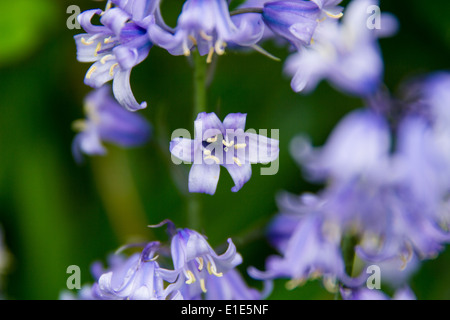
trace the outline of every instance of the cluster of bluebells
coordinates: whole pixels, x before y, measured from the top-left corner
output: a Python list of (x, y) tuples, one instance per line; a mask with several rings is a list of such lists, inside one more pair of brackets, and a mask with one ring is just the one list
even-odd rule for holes
[[(418, 261), (436, 257), (450, 239), (450, 182), (450, 113), (447, 109), (450, 105), (450, 73), (440, 73), (413, 84), (407, 103), (388, 98), (377, 99), (383, 80), (383, 60), (377, 39), (394, 34), (398, 28), (396, 18), (388, 14), (381, 15), (381, 28), (368, 28), (367, 8), (378, 5), (378, 0), (352, 0), (345, 10), (340, 6), (341, 0), (248, 0), (233, 12), (229, 12), (229, 0), (186, 0), (174, 28), (165, 23), (160, 10), (160, 0), (109, 0), (105, 9), (85, 10), (78, 18), (85, 33), (75, 36), (78, 61), (93, 63), (86, 73), (85, 83), (95, 89), (85, 100), (87, 119), (73, 124), (80, 131), (73, 143), (74, 158), (81, 160), (81, 154), (102, 155), (107, 151), (101, 142), (109, 142), (125, 147), (142, 145), (150, 139), (151, 125), (135, 111), (146, 108), (147, 102), (137, 102), (130, 87), (131, 70), (147, 58), (151, 47), (157, 46), (176, 56), (190, 56), (195, 50), (209, 64), (215, 55), (223, 55), (226, 50), (249, 48), (264, 52), (261, 46), (266, 40), (274, 40), (289, 47), (291, 53), (284, 66), (284, 72), (292, 78), (291, 85), (294, 92), (312, 92), (323, 79), (344, 93), (363, 98), (368, 107), (353, 112), (341, 120), (324, 147), (316, 149), (303, 137), (292, 143), (292, 155), (304, 169), (306, 176), (312, 181), (326, 184), (321, 193), (296, 196), (284, 193), (277, 198), (280, 211), (268, 228), (268, 238), (280, 254), (268, 258), (264, 272), (251, 268), (249, 273), (256, 279), (290, 278), (289, 286), (295, 287), (310, 279), (322, 277), (328, 289), (341, 292), (343, 299), (388, 299), (387, 295), (364, 288), (368, 274), (349, 274), (341, 247), (345, 239), (350, 238), (357, 243), (353, 248), (362, 263), (383, 265), (383, 273), (396, 280), (398, 289), (394, 299), (415, 298), (407, 285), (408, 276)], [(177, 229), (168, 221), (170, 245), (153, 242), (147, 244), (142, 251), (128, 257), (115, 255), (107, 269), (95, 268), (96, 283), (81, 290), (80, 299), (260, 299), (267, 295), (247, 287), (236, 267), (243, 261), (230, 239), (226, 253), (218, 255), (203, 236), (191, 229)], [(278, 141), (245, 130), (246, 114), (232, 112), (221, 121), (215, 113), (200, 112), (194, 123), (195, 139), (176, 138), (169, 142), (172, 156), (192, 165), (189, 175), (189, 192), (215, 194), (222, 165), (234, 181), (233, 192), (238, 192), (251, 177), (251, 164), (273, 162), (279, 155)], [(100, 16), (100, 25), (93, 25), (92, 18)], [(108, 83), (112, 80), (112, 97)], [(401, 104), (401, 113), (394, 110)]]
[[(450, 191), (449, 179), (450, 107), (450, 72), (439, 72), (407, 83), (404, 96), (400, 99), (387, 97), (371, 100), (367, 108), (355, 110), (342, 119), (332, 133), (323, 147), (314, 149), (306, 138), (302, 136), (293, 140), (291, 150), (293, 156), (303, 168), (306, 177), (312, 182), (326, 183), (325, 188), (315, 195), (309, 193), (298, 196), (287, 193), (280, 194), (278, 201), (280, 211), (268, 228), (269, 239), (280, 254), (268, 257), (264, 273), (253, 268), (252, 274), (259, 279), (290, 278), (289, 285), (296, 286), (312, 278), (322, 277), (326, 283), (331, 279), (336, 291), (341, 286), (343, 299), (383, 299), (388, 297), (380, 292), (373, 292), (366, 288), (367, 266), (379, 265), (384, 280), (400, 290), (397, 298), (415, 298), (406, 284), (420, 261), (436, 258), (450, 241), (449, 197)], [(342, 245), (349, 236), (355, 241), (354, 249), (358, 258), (366, 267), (361, 268), (361, 274), (347, 274)]]
[(85, 285), (76, 297), (66, 292), (62, 294), (61, 299), (108, 300), (235, 300), (255, 300), (262, 299), (264, 293), (249, 287), (236, 267), (242, 263), (242, 259), (231, 239), (228, 239), (228, 247), (224, 253), (218, 255), (204, 236), (191, 229), (176, 229), (172, 221), (165, 221), (168, 225), (168, 232), (170, 236), (169, 244), (163, 244), (159, 242), (151, 242), (144, 245), (142, 251), (126, 256), (119, 252), (109, 257), (109, 267), (105, 270), (100, 263), (95, 263), (92, 268), (92, 273), (96, 281), (93, 285)]

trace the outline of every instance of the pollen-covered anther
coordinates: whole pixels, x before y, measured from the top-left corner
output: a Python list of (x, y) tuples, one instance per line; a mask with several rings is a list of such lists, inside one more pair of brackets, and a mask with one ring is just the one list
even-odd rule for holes
[(232, 147), (234, 145), (234, 141), (229, 142), (225, 140), (222, 140), (223, 145), (228, 148)]
[(200, 284), (201, 290), (205, 293), (207, 292), (205, 284), (205, 279), (200, 279)]
[(96, 47), (94, 54), (95, 57), (97, 57), (99, 52), (101, 49), (102, 43), (99, 41)]
[(223, 273), (218, 273), (216, 269), (216, 266), (214, 265), (210, 262), (208, 262), (207, 269), (208, 269), (208, 273), (211, 275), (215, 275), (217, 277), (222, 277), (223, 275)]
[(341, 19), (339, 18), (343, 17), (344, 14), (341, 12), (337, 14), (334, 14), (330, 12), (326, 11), (324, 11), (327, 16), (334, 19)]
[(191, 284), (195, 282), (196, 280), (196, 279), (193, 273), (191, 272), (193, 271), (187, 270), (186, 273), (185, 272), (187, 278), (188, 278), (185, 283), (187, 284)]
[(104, 44), (108, 44), (114, 42), (114, 39), (113, 41), (111, 36), (104, 39)]
[(236, 157), (233, 157), (233, 160), (236, 164), (237, 165), (240, 167), (242, 166), (242, 164), (240, 160)]
[(210, 159), (214, 161), (215, 161), (216, 164), (220, 164), (220, 159), (218, 157), (211, 155), (207, 155), (204, 159), (204, 160), (208, 160)]
[(113, 58), (113, 55), (109, 55), (111, 54), (107, 55), (101, 58), (100, 60), (101, 64), (104, 64), (109, 60)]
[(302, 285), (306, 282), (304, 278), (299, 278), (297, 279), (293, 279), (287, 282), (285, 286), (287, 290), (291, 291), (298, 287)]
[(110, 67), (109, 74), (110, 76), (114, 76), (114, 72), (115, 68), (119, 66), (119, 65), (120, 64), (116, 63), (114, 64)]
[(224, 48), (227, 46), (226, 42), (219, 40), (217, 40), (214, 47), (215, 48), (215, 52), (219, 55), (223, 55), (225, 52)]
[(86, 75), (86, 79), (90, 79), (92, 75), (95, 71), (97, 68), (96, 66), (92, 66), (88, 71)]
[(85, 45), (90, 45), (94, 43), (94, 41), (90, 40), (91, 39), (87, 40), (83, 37), (81, 39), (81, 43)]
[(201, 257), (197, 258), (196, 257), (196, 261), (197, 261), (199, 265), (198, 267), (198, 271), (202, 271), (204, 267), (204, 259)]
[(216, 136), (209, 138), (206, 140), (208, 143), (213, 143), (217, 141), (218, 140), (218, 136), (216, 134)]
[(209, 52), (207, 56), (207, 60), (206, 61), (208, 64), (212, 62), (212, 58), (214, 53), (214, 47), (211, 47), (209, 50)]
[(77, 132), (81, 132), (86, 130), (87, 126), (87, 122), (85, 120), (81, 119), (79, 120), (77, 120), (72, 123), (72, 129)]
[(192, 41), (193, 45), (197, 46), (197, 41), (191, 34), (190, 36), (189, 34), (188, 39)]
[(213, 37), (209, 35), (207, 35), (202, 29), (199, 33), (200, 37), (205, 40), (208, 41), (212, 41), (213, 39)]
[(234, 147), (236, 150), (241, 149), (243, 149), (247, 147), (247, 144), (245, 143), (241, 143), (243, 144), (235, 144)]

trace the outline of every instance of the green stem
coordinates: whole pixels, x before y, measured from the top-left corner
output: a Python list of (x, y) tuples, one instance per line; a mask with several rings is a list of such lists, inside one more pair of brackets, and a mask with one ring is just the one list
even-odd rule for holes
[[(207, 111), (207, 94), (206, 90), (207, 74), (207, 64), (206, 59), (199, 54), (197, 50), (192, 52), (194, 65), (193, 84), (194, 82), (194, 95), (193, 118), (194, 121), (199, 113)], [(188, 221), (188, 226), (193, 229), (200, 230), (202, 226), (201, 220), (202, 222), (201, 214), (202, 206), (200, 196), (202, 195), (192, 193), (188, 195), (187, 209)]]
[(194, 66), (194, 106), (193, 113), (194, 119), (197, 117), (198, 113), (205, 112), (207, 111), (207, 95), (206, 90), (207, 70), (207, 66), (206, 59), (199, 54), (198, 51), (193, 51), (192, 56), (193, 54)]

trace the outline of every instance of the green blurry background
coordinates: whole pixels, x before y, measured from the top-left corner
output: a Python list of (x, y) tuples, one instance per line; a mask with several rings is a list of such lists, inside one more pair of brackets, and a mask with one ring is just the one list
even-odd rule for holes
[[(153, 48), (147, 60), (132, 71), (132, 87), (138, 101), (146, 100), (150, 107), (140, 112), (155, 125), (153, 141), (140, 149), (124, 150), (108, 145), (109, 156), (88, 159), (83, 166), (75, 165), (70, 148), (75, 133), (71, 130), (71, 122), (83, 116), (82, 107), (83, 97), (91, 90), (83, 84), (84, 75), (90, 65), (77, 62), (73, 36), (82, 30), (70, 30), (66, 27), (67, 7), (75, 3), (83, 10), (105, 6), (104, 2), (65, 0), (16, 0), (0, 2), (0, 224), (3, 228), (11, 262), (2, 281), (4, 296), (8, 299), (56, 299), (66, 286), (68, 265), (80, 265), (83, 284), (92, 281), (89, 269), (93, 261), (102, 260), (121, 245), (133, 241), (165, 239), (164, 230), (152, 230), (146, 227), (170, 217), (180, 228), (190, 225), (186, 216), (189, 205), (179, 186), (186, 189), (188, 166), (175, 166), (169, 160), (168, 144), (171, 132), (178, 128), (192, 129), (192, 69), (186, 57), (173, 57), (160, 48)], [(288, 78), (282, 76), (282, 64), (255, 53), (237, 53), (229, 51), (218, 62), (215, 76), (208, 92), (209, 111), (215, 111), (221, 119), (230, 112), (248, 113), (247, 128), (264, 129), (280, 129), (280, 170), (276, 176), (259, 176), (260, 165), (253, 166), (253, 177), (239, 193), (231, 193), (232, 181), (223, 169), (216, 196), (199, 195), (202, 217), (202, 232), (208, 236), (212, 245), (219, 246), (229, 237), (233, 238), (244, 258), (243, 271), (251, 264), (263, 269), (265, 257), (273, 251), (255, 231), (277, 212), (275, 193), (285, 190), (295, 193), (318, 190), (320, 186), (307, 184), (288, 152), (289, 141), (298, 133), (308, 134), (316, 145), (322, 144), (339, 119), (354, 108), (362, 107), (361, 101), (338, 93), (323, 82), (312, 95), (302, 96), (291, 91)], [(401, 1), (381, 1), (381, 10), (396, 13), (402, 28), (397, 36), (381, 41), (386, 68), (385, 82), (394, 93), (401, 81), (416, 74), (449, 68), (450, 36), (450, 2), (444, 0), (429, 2), (419, 0)], [(412, 280), (412, 286), (419, 299), (450, 299), (450, 253), (448, 249), (435, 260), (426, 262)], [(291, 291), (284, 289), (285, 280), (276, 282), (272, 299), (333, 299), (317, 281)], [(167, 0), (163, 4), (163, 13), (169, 23), (174, 25), (183, 1)], [(286, 58), (287, 52), (268, 43), (266, 48), (281, 58)]]

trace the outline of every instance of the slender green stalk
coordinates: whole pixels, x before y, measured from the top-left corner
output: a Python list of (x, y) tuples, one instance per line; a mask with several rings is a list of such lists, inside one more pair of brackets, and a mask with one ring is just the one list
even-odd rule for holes
[(207, 111), (207, 95), (206, 90), (207, 70), (207, 66), (206, 59), (199, 54), (198, 51), (193, 51), (192, 56), (193, 54), (194, 66), (194, 80), (193, 78), (194, 86), (194, 104), (193, 113), (194, 119), (197, 117), (198, 113)]
[[(199, 113), (207, 111), (207, 79), (208, 71), (206, 59), (202, 57), (196, 50), (192, 52), (194, 65), (194, 72), (193, 76), (194, 92), (193, 121), (194, 121)], [(199, 194), (189, 194), (188, 197), (187, 206), (188, 224), (190, 228), (200, 230), (202, 226), (202, 221), (201, 214), (202, 208), (200, 196)]]

